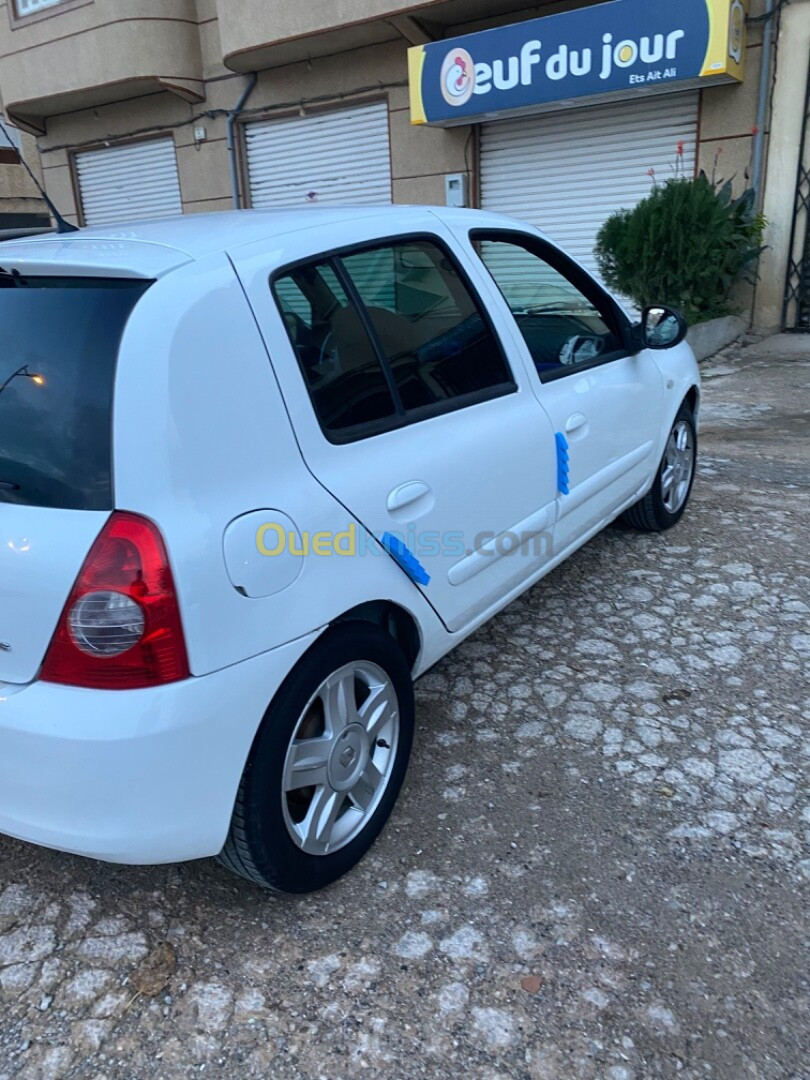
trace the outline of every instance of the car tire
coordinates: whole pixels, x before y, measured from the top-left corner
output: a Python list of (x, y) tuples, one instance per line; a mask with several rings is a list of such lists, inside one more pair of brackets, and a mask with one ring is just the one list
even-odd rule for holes
[(354, 867), (368, 851), (390, 816), (405, 777), (413, 741), (414, 725), (414, 693), (408, 662), (394, 639), (379, 628), (360, 621), (333, 626), (306, 654), (285, 681), (267, 711), (253, 745), (238, 791), (230, 832), (219, 861), (230, 870), (257, 885), (284, 893), (306, 893), (326, 887)]
[(623, 518), (624, 522), (637, 530), (649, 532), (660, 532), (668, 530), (679, 522), (686, 510), (694, 483), (697, 461), (698, 443), (694, 414), (685, 402), (679, 410), (667, 439), (667, 445), (651, 489), (643, 498), (624, 513)]

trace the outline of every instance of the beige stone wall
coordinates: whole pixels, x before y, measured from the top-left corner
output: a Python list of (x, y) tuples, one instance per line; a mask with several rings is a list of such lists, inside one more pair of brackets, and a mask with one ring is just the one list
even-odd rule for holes
[[(35, 185), (21, 164), (0, 164), (0, 214), (47, 214), (47, 210)], [(23, 132), (21, 136), (21, 153), (41, 183), (44, 183), (40, 157), (35, 138)], [(8, 143), (0, 133), (0, 146), (6, 147)], [(0, 100), (0, 119), (4, 116), (3, 104)]]
[[(765, 178), (763, 211), (768, 221), (766, 240), (768, 247), (762, 258), (754, 310), (754, 324), (765, 330), (780, 328), (793, 215), (810, 52), (810, 0), (793, 0), (782, 10), (778, 35), (778, 63), (773, 97), (770, 142)], [(804, 148), (806, 164), (810, 165), (810, 146)], [(797, 249), (802, 238), (797, 238)]]
[[(389, 102), (393, 196), (396, 202), (435, 203), (444, 201), (444, 173), (466, 171), (473, 160), (469, 127), (447, 130), (414, 128), (410, 123), (407, 87), (407, 42), (401, 41), (261, 73), (242, 120), (289, 115), (291, 111), (340, 107), (382, 97)], [(169, 94), (158, 94), (50, 118), (47, 135), (40, 140), (49, 193), (69, 220), (78, 220), (68, 150), (121, 141), (136, 131), (152, 129), (155, 134), (171, 127), (175, 140), (182, 196), (186, 213), (225, 209), (232, 205), (225, 115), (190, 120), (203, 112), (233, 109), (248, 79), (218, 68), (214, 52), (203, 52), (205, 68), (210, 72), (205, 104), (191, 107)], [(196, 145), (192, 134), (196, 124), (206, 128), (206, 141)]]
[[(698, 167), (718, 179), (734, 179), (734, 192), (738, 194), (748, 185), (754, 153), (754, 133), (757, 117), (762, 57), (763, 30), (760, 23), (749, 26), (746, 54), (745, 80), (742, 85), (732, 84), (707, 89), (702, 92)], [(751, 15), (756, 16), (764, 12), (766, 0), (752, 0), (750, 5)]]
[(100, 101), (99, 88), (105, 88), (106, 97), (122, 96), (155, 89), (162, 83), (179, 88), (185, 96), (201, 96), (203, 85), (195, 0), (101, 0), (66, 2), (64, 7), (47, 8), (40, 15), (17, 19), (12, 0), (4, 0), (0, 5), (0, 51), (2, 91), (10, 115), (33, 130), (43, 130), (45, 116)]
[[(744, 82), (709, 88), (702, 92), (697, 167), (718, 183), (731, 180), (735, 196), (751, 186), (753, 168), (763, 49), (763, 30), (761, 24), (751, 24), (748, 30)], [(733, 302), (745, 318), (751, 318), (755, 289), (750, 283), (741, 283), (734, 292)], [(765, 0), (751, 0), (749, 13), (755, 17), (765, 11)], [(766, 153), (768, 141), (768, 124), (764, 133)]]
[[(26, 214), (47, 215), (48, 211), (34, 185), (21, 165), (17, 164), (0, 164), (0, 214)], [(36, 150), (32, 158), (36, 161)]]
[[(385, 88), (406, 81), (406, 40), (402, 39), (264, 71), (247, 107), (251, 111), (266, 108), (267, 115), (282, 114), (285, 106), (322, 107), (360, 98), (353, 92), (375, 85), (388, 95), (391, 111), (392, 163), (395, 201), (442, 201), (444, 173), (471, 170), (470, 130), (413, 129), (409, 122), (407, 95), (404, 87)], [(718, 177), (735, 176), (740, 187), (750, 166), (757, 101), (762, 30), (754, 27), (749, 40), (746, 83), (703, 91), (699, 164), (711, 176), (716, 164)], [(122, 138), (149, 125), (171, 125), (190, 113), (188, 106), (164, 94), (76, 112), (49, 120), (47, 139), (42, 140), (51, 181), (58, 183), (58, 174), (50, 169), (67, 169), (67, 157), (51, 153), (53, 145)], [(263, 3), (264, 13), (259, 23), (249, 21), (251, 4), (227, 5), (227, 19), (220, 20), (225, 0), (196, 0), (202, 74), (206, 82), (206, 101), (199, 109), (231, 109), (239, 95), (243, 79), (224, 66), (223, 58), (238, 35), (244, 45), (249, 33), (258, 42), (272, 4)], [(184, 200), (189, 211), (226, 203), (231, 196), (227, 160), (223, 160), (225, 121), (222, 117), (203, 121), (209, 140), (195, 147), (190, 131), (175, 131)], [(278, 38), (311, 32), (316, 15), (314, 5), (284, 5), (273, 25)], [(372, 0), (342, 0), (342, 7), (350, 8), (360, 20), (413, 6)], [(586, 0), (560, 0), (543, 8), (553, 12), (583, 5)], [(488, 25), (479, 21), (469, 26), (455, 25), (449, 33)], [(753, 13), (761, 11), (766, 0), (753, 0)], [(535, 15), (535, 8), (509, 18)], [(120, 0), (141, 6), (149, 0)], [(63, 176), (60, 191), (66, 192)], [(113, 1), (95, 0), (96, 5)]]
[[(48, 133), (39, 140), (44, 175), (48, 193), (67, 220), (77, 223), (78, 215), (69, 152), (119, 142), (135, 137), (165, 134), (167, 129), (174, 135), (179, 157), (193, 144), (193, 125), (190, 121), (196, 110), (172, 94), (165, 92), (49, 118)], [(224, 119), (218, 123), (202, 120), (213, 140), (199, 161), (217, 161), (211, 157), (219, 147), (224, 158)], [(181, 173), (181, 188), (185, 198), (193, 198), (191, 180), (183, 169)]]

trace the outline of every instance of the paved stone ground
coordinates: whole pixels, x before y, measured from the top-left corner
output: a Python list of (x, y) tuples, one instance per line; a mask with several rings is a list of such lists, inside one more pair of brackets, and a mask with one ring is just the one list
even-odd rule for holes
[(207, 1075), (229, 1077), (438, 1077), (630, 1080), (678, 1076), (692, 1080), (806, 1080), (810, 1075), (809, 895), (810, 869), (810, 720), (808, 587), (810, 340), (782, 339), (717, 357), (707, 368), (701, 476), (691, 512), (677, 531), (659, 538), (610, 529), (441, 664), (418, 687), (420, 734), (406, 791), (391, 826), (358, 872), (321, 895), (294, 901), (263, 895), (210, 863), (153, 869), (111, 868), (0, 839), (0, 1078), (125, 1080)]

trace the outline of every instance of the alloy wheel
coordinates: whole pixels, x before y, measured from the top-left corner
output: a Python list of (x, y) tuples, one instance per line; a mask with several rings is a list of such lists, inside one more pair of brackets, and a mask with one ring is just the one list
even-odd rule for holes
[(353, 841), (372, 817), (388, 786), (396, 758), (400, 724), (397, 696), (391, 680), (381, 667), (366, 661), (354, 661), (335, 671), (324, 680), (302, 712), (287, 751), (282, 777), (282, 805), (285, 824), (294, 843), (309, 855), (329, 855)]
[(675, 424), (669, 438), (661, 474), (661, 495), (664, 507), (670, 515), (677, 514), (685, 504), (690, 491), (695, 465), (695, 443), (691, 425), (684, 420), (680, 420)]

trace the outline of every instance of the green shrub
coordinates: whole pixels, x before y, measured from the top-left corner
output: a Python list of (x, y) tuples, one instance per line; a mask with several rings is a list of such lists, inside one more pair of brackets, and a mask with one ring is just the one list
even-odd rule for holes
[(632, 210), (619, 211), (607, 220), (597, 238), (596, 255), (601, 274), (611, 288), (633, 300), (640, 308), (662, 302), (680, 309), (691, 323), (734, 313), (731, 292), (740, 281), (755, 282), (757, 261), (761, 252), (765, 221), (756, 211), (754, 191), (749, 190), (734, 200), (730, 181), (716, 188), (703, 173), (697, 179), (675, 178), (655, 187), (651, 195)]

